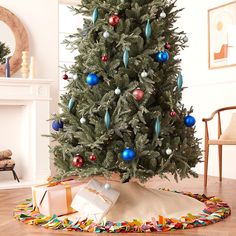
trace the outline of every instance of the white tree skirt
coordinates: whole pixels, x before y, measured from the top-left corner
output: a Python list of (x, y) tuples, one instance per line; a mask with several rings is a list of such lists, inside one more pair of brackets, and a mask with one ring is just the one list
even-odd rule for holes
[(112, 186), (116, 189), (120, 191), (120, 196), (117, 202), (110, 211), (106, 217), (109, 221), (110, 220), (114, 222), (117, 221), (138, 219), (147, 220), (147, 221), (152, 219), (152, 217), (162, 216), (170, 218), (178, 218), (182, 216), (186, 216), (188, 213), (197, 214), (201, 213), (205, 206), (204, 204), (197, 200), (190, 197), (167, 191), (148, 189), (142, 186), (135, 182), (132, 182), (123, 184), (117, 183), (113, 183)]
[[(202, 212), (205, 207), (205, 204), (193, 198), (180, 194), (168, 191), (149, 189), (142, 186), (136, 182), (131, 182), (123, 184), (119, 182), (112, 182), (112, 187), (119, 191), (120, 195), (118, 200), (106, 216), (106, 219), (113, 222), (131, 221), (134, 219), (140, 219), (144, 221), (148, 221), (155, 217), (161, 216), (169, 218), (179, 218), (185, 216), (189, 213), (196, 215)], [(76, 213), (69, 216), (68, 218), (73, 221), (77, 219)]]

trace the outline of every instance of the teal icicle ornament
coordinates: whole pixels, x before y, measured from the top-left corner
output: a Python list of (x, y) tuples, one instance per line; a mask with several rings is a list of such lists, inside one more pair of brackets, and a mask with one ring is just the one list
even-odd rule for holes
[(92, 17), (93, 24), (95, 24), (98, 18), (98, 8), (96, 7), (93, 12)]
[(146, 25), (145, 34), (147, 39), (150, 39), (152, 34), (152, 30), (149, 18)]
[(129, 59), (129, 53), (127, 49), (125, 49), (123, 56), (123, 62), (126, 68), (128, 67)]
[(109, 111), (107, 110), (105, 114), (105, 116), (104, 120), (106, 128), (109, 129), (111, 121)]
[(68, 107), (69, 111), (71, 112), (73, 108), (75, 105), (75, 99), (73, 97), (69, 100)]
[(161, 126), (159, 118), (157, 118), (155, 124), (155, 132), (157, 137), (159, 137), (161, 129)]
[(179, 74), (177, 80), (177, 86), (179, 90), (181, 90), (183, 85), (183, 78), (182, 74)]

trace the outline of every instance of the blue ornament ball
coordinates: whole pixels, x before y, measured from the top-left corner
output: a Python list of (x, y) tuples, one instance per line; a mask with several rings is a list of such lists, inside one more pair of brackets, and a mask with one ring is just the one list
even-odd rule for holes
[(126, 161), (132, 161), (136, 156), (136, 155), (135, 151), (131, 148), (125, 148), (123, 152), (122, 153), (122, 158)]
[(88, 75), (86, 81), (88, 85), (93, 86), (98, 84), (100, 80), (100, 79), (95, 73), (91, 73), (89, 74)]
[(194, 117), (189, 115), (184, 118), (184, 122), (187, 127), (193, 127), (195, 125), (196, 121)]
[(156, 61), (161, 62), (165, 62), (169, 60), (169, 53), (166, 51), (159, 51), (156, 55)]
[(59, 129), (63, 129), (64, 124), (63, 123), (61, 120), (54, 120), (52, 123), (52, 127), (55, 131), (59, 131)]

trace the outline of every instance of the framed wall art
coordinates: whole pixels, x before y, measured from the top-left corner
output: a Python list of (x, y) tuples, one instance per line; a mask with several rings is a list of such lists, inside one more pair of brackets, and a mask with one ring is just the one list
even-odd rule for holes
[(236, 0), (227, 4), (222, 5), (212, 9), (208, 10), (208, 39), (209, 69), (214, 69), (227, 67), (236, 66)]

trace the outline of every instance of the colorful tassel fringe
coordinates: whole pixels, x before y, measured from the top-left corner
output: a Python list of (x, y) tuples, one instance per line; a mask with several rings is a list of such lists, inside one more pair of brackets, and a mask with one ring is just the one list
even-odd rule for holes
[[(179, 194), (185, 195), (193, 198), (204, 203), (206, 207), (200, 215), (195, 215), (189, 214), (186, 216), (179, 219), (174, 219), (166, 218), (162, 216), (154, 217), (149, 221), (145, 222), (136, 219), (131, 222), (126, 221), (120, 222), (116, 222), (104, 221), (98, 225), (91, 220), (87, 219), (77, 222), (73, 222), (67, 219), (63, 220), (58, 219), (56, 215), (49, 217), (42, 215), (38, 212), (33, 211), (32, 203), (31, 199), (26, 199), (26, 201), (15, 208), (14, 213), (14, 217), (18, 220), (27, 224), (32, 225), (37, 225), (49, 229), (84, 232), (88, 232), (101, 233), (105, 232), (110, 233), (134, 233), (162, 232), (171, 231), (179, 229), (190, 229), (196, 227), (200, 227), (205, 226), (216, 223), (223, 220), (231, 214), (231, 210), (228, 204), (215, 197), (208, 197), (203, 195), (173, 191)], [(166, 191), (171, 191), (167, 190), (163, 189)]]

